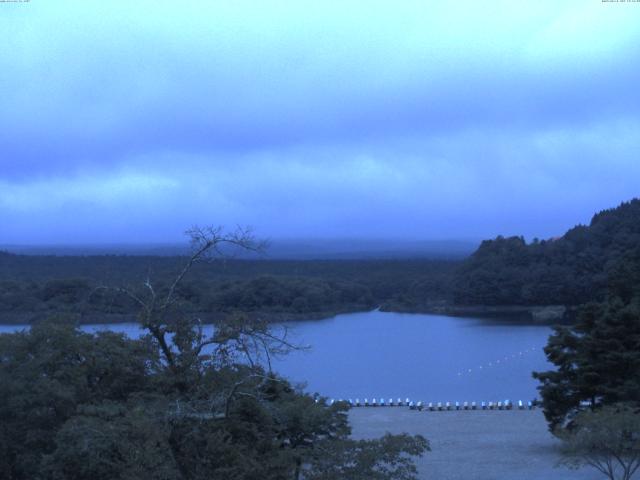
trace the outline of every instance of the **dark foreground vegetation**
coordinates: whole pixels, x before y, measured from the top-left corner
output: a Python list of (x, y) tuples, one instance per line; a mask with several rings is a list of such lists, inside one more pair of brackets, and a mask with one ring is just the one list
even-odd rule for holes
[(388, 435), (376, 440), (350, 440), (345, 403), (327, 405), (324, 400), (296, 388), (270, 370), (269, 358), (297, 347), (288, 343), (286, 337), (275, 335), (264, 322), (253, 322), (245, 316), (230, 316), (216, 323), (215, 334), (205, 338), (198, 320), (183, 310), (176, 294), (195, 262), (221, 243), (237, 243), (244, 248), (252, 248), (250, 237), (223, 234), (216, 230), (194, 233), (195, 253), (164, 290), (158, 289), (150, 278), (138, 287), (113, 287), (137, 306), (138, 318), (148, 334), (137, 341), (109, 331), (87, 335), (62, 318), (36, 323), (28, 332), (0, 335), (0, 478), (16, 480), (60, 479), (69, 480), (159, 479), (168, 480), (214, 479), (237, 480), (330, 480), (347, 479), (410, 480), (416, 478), (413, 458), (428, 450), (428, 442), (422, 436)]
[(632, 288), (636, 294), (626, 300), (627, 285), (620, 292), (612, 285), (607, 299), (599, 303), (592, 302), (582, 307), (577, 323), (568, 327), (557, 327), (550, 337), (545, 351), (549, 360), (557, 369), (533, 374), (541, 383), (539, 388), (545, 415), (551, 431), (563, 440), (567, 464), (572, 467), (587, 465), (595, 468), (611, 480), (632, 478), (640, 466), (640, 287), (637, 282)]
[(55, 479), (65, 480), (164, 479), (336, 479), (414, 479), (412, 456), (422, 454), (428, 445), (423, 438), (400, 435), (369, 441), (350, 441), (345, 404), (328, 405), (297, 389), (267, 370), (234, 360), (242, 342), (254, 338), (266, 339), (269, 331), (245, 325), (226, 328), (204, 353), (195, 325), (183, 322), (167, 328), (166, 333), (179, 335), (181, 340), (171, 347), (173, 358), (170, 363), (152, 334), (141, 340), (131, 340), (117, 333), (103, 332), (93, 335), (81, 332), (69, 323), (42, 322), (28, 332), (0, 335), (0, 478), (20, 480)]

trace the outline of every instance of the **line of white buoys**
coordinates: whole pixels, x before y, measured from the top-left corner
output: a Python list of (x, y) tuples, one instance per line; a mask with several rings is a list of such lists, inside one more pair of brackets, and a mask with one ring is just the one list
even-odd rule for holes
[[(451, 402), (433, 402), (425, 403), (421, 401), (414, 402), (407, 398), (403, 402), (399, 397), (395, 403), (391, 397), (387, 403), (382, 397), (378, 401), (374, 398), (370, 401), (366, 397), (362, 403), (358, 397), (355, 401), (351, 399), (345, 400), (352, 407), (384, 407), (407, 406), (412, 410), (440, 411), (481, 410), (514, 410), (514, 403), (509, 400), (499, 401), (491, 401), (487, 402), (483, 401), (478, 405), (475, 401), (471, 402), (466, 401), (461, 403), (459, 401)], [(522, 400), (518, 400), (516, 404), (518, 410), (531, 410), (536, 407), (533, 402), (529, 401), (525, 404)], [(346, 402), (342, 399), (338, 400), (330, 399), (327, 405), (332, 405), (337, 402)]]
[[(526, 349), (510, 355), (506, 355), (503, 357), (486, 363), (478, 366), (476, 370), (482, 370), (490, 368), (499, 366), (500, 365), (504, 365), (511, 360), (521, 357), (540, 349), (538, 348), (532, 347)], [(460, 377), (468, 375), (473, 373), (474, 369), (472, 368), (465, 368), (458, 371), (457, 376)]]

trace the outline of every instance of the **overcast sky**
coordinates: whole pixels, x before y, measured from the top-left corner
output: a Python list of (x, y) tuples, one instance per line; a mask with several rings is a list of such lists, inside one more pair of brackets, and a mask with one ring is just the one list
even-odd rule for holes
[(486, 238), (500, 234), (551, 237), (590, 219), (594, 212), (640, 195), (640, 3), (607, 3), (600, 0), (404, 2), (205, 1), (31, 1), (27, 3), (0, 3), (0, 244), (175, 242), (191, 224), (252, 225), (262, 237), (351, 237), (423, 239)]

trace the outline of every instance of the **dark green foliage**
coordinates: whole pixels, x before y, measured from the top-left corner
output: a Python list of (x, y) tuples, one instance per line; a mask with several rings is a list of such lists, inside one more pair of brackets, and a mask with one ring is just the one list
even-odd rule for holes
[(557, 366), (557, 370), (534, 373), (534, 377), (541, 381), (540, 391), (543, 401), (545, 415), (552, 430), (566, 426), (583, 407), (580, 402), (588, 402), (593, 407), (621, 402), (640, 403), (640, 297), (626, 303), (616, 298), (602, 304), (590, 304), (583, 308), (577, 323), (571, 327), (558, 327), (550, 338), (545, 351), (550, 362)]
[(290, 311), (298, 313), (329, 311), (338, 311), (342, 309), (364, 309), (373, 307), (374, 303), (370, 290), (362, 285), (345, 282), (303, 278), (298, 279), (282, 278), (270, 276), (264, 276), (249, 280), (224, 284), (214, 293), (210, 297), (209, 309), (213, 311), (243, 311), (247, 312), (256, 311), (265, 312), (274, 311)]
[(553, 304), (578, 305), (592, 301), (602, 301), (608, 295), (620, 296), (627, 301), (637, 292), (640, 284), (640, 200), (635, 199), (610, 210), (606, 210), (595, 215), (589, 226), (578, 226), (568, 231), (560, 238), (526, 244), (522, 237), (498, 238), (491, 241), (484, 241), (479, 248), (457, 271), (453, 288), (454, 299), (457, 304), (470, 305), (548, 305)]
[(430, 449), (429, 444), (422, 436), (396, 435), (387, 434), (379, 440), (373, 441), (348, 439), (337, 442), (326, 442), (319, 454), (315, 455), (310, 462), (304, 478), (308, 480), (382, 480), (386, 479), (401, 480), (409, 480), (415, 478), (417, 471), (410, 455), (419, 455)]
[(139, 407), (128, 408), (115, 402), (94, 406), (82, 406), (77, 413), (64, 423), (55, 436), (55, 449), (49, 454), (43, 456), (40, 469), (42, 476), (56, 480), (83, 480), (89, 478), (99, 480), (151, 478), (161, 480), (178, 480), (180, 477), (172, 456), (167, 454), (171, 451), (166, 439), (166, 427), (155, 420)]
[[(348, 468), (359, 474), (353, 478), (412, 479), (412, 457), (424, 453), (424, 440), (411, 437), (386, 437), (380, 441), (350, 443), (345, 404), (328, 405), (290, 386), (288, 382), (256, 366), (233, 362), (243, 338), (267, 333), (264, 326), (251, 324), (239, 317), (226, 325), (220, 324), (205, 353), (201, 348), (204, 340), (193, 322), (182, 320), (166, 327), (174, 336), (171, 363), (151, 335), (135, 341), (114, 333), (87, 334), (65, 321), (42, 322), (26, 332), (0, 335), (0, 478), (19, 480), (127, 479), (195, 480), (217, 478), (233, 480), (256, 480), (312, 478), (325, 455), (336, 468)], [(376, 471), (403, 472), (401, 477)]]
[(582, 412), (576, 417), (572, 429), (563, 431), (560, 436), (563, 441), (564, 464), (572, 468), (579, 468), (584, 465), (590, 466), (596, 469), (610, 480), (630, 480), (640, 467), (640, 413), (637, 408), (626, 404), (613, 404), (591, 411)]
[[(207, 320), (229, 312), (242, 311), (272, 319), (311, 318), (344, 312), (368, 310), (385, 303), (389, 308), (401, 308), (405, 304), (415, 308), (450, 299), (450, 275), (457, 262), (441, 260), (324, 260), (320, 261), (254, 260), (226, 260), (194, 264), (188, 280), (182, 281), (176, 292), (181, 311), (195, 313)], [(74, 257), (30, 256), (5, 254), (0, 257), (0, 314), (3, 322), (27, 323), (60, 313), (72, 314), (81, 322), (135, 321), (138, 305), (129, 298), (102, 287), (140, 284), (141, 280), (152, 274), (159, 294), (166, 291), (177, 268), (185, 259), (181, 257), (108, 256)]]
[(4, 468), (12, 471), (15, 478), (37, 478), (43, 456), (55, 449), (57, 432), (69, 420), (76, 415), (79, 408), (84, 405), (107, 401), (125, 401), (132, 392), (145, 390), (149, 383), (155, 357), (144, 342), (133, 342), (118, 334), (107, 332), (95, 335), (81, 333), (68, 324), (47, 323), (34, 326), (32, 331), (0, 336), (0, 445), (5, 445)]

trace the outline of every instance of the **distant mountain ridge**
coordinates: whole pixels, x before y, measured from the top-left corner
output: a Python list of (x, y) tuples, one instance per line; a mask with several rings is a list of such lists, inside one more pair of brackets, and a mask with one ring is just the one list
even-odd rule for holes
[(640, 199), (635, 198), (618, 206), (595, 214), (588, 226), (579, 225), (569, 230), (561, 237), (549, 240), (536, 240), (527, 244), (523, 237), (500, 237), (482, 242), (479, 248), (457, 269), (453, 284), (453, 296), (455, 304), (466, 305), (548, 305), (553, 304), (576, 305), (595, 300), (600, 301), (609, 294), (627, 299), (637, 293), (640, 286)]
[[(344, 259), (439, 258), (460, 259), (471, 254), (477, 247), (479, 241), (454, 239), (450, 240), (426, 240), (422, 241), (346, 239), (275, 239), (269, 242), (269, 246), (263, 258), (270, 259), (294, 259), (299, 260)], [(187, 254), (190, 250), (186, 244), (164, 244), (78, 245), (74, 246), (62, 245), (39, 245), (35, 246), (21, 245), (0, 245), (0, 251), (4, 250), (8, 252), (27, 255), (85, 256), (104, 255), (157, 256), (178, 256)], [(255, 254), (243, 253), (238, 258), (256, 258)]]

